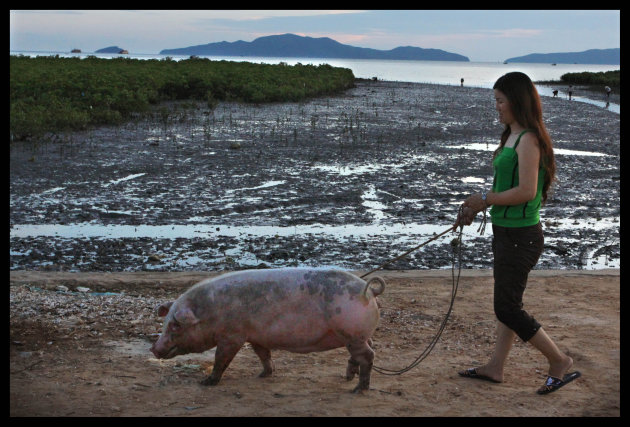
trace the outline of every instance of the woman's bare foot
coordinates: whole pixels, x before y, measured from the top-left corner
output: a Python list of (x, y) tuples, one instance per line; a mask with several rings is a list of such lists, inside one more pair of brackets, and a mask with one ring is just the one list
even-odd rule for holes
[(488, 365), (477, 367), (476, 370), (479, 375), (483, 375), (494, 380), (495, 381), (499, 382), (503, 382), (503, 370), (499, 370)]
[(553, 377), (562, 379), (563, 377), (571, 368), (573, 364), (573, 360), (570, 356), (565, 356), (562, 360), (555, 362), (551, 363), (549, 368), (548, 375)]
[(494, 370), (490, 368), (486, 365), (474, 368), (470, 368), (464, 371), (457, 372), (459, 375), (467, 378), (480, 379), (487, 380), (492, 382), (499, 383), (503, 382), (503, 372), (498, 373)]

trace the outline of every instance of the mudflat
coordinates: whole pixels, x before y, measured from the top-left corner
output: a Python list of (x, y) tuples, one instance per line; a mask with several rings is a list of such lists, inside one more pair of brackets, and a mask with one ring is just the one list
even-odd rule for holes
[[(211, 111), (206, 105), (186, 103), (162, 105), (150, 116), (116, 127), (106, 127), (59, 136), (47, 141), (10, 144), (10, 270), (81, 271), (210, 271), (261, 267), (333, 265), (349, 269), (368, 269), (394, 257), (447, 228), (456, 218), (458, 207), (469, 194), (492, 188), (492, 155), (502, 131), (495, 109), (492, 89), (397, 82), (358, 81), (356, 87), (337, 96), (314, 99), (307, 102), (257, 105), (221, 103)], [(583, 269), (619, 267), (620, 167), (620, 115), (591, 104), (542, 96), (544, 117), (556, 149), (557, 181), (541, 213), (546, 245), (538, 269)], [(397, 269), (438, 269), (450, 267), (450, 246), (440, 239), (392, 266)], [(469, 268), (492, 268), (489, 236), (475, 233), (477, 222), (465, 230), (466, 253), (463, 260)]]

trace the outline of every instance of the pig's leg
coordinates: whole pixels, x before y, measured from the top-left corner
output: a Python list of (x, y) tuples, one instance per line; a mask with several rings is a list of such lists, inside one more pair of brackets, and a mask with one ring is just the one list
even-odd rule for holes
[(232, 341), (222, 341), (217, 344), (215, 355), (215, 361), (213, 369), (210, 375), (200, 383), (204, 385), (217, 385), (219, 382), (225, 370), (233, 359), (244, 343), (244, 341), (240, 342)]
[(359, 374), (359, 362), (358, 362), (351, 357), (348, 361), (348, 363), (346, 373), (346, 380), (352, 380), (356, 374)]
[(346, 346), (351, 355), (351, 359), (359, 363), (359, 383), (353, 391), (354, 394), (369, 389), (370, 378), (374, 356), (374, 352), (370, 347), (366, 341), (362, 342), (355, 342), (351, 343)]
[(263, 365), (263, 371), (259, 375), (259, 377), (265, 377), (270, 376), (273, 372), (274, 368), (273, 363), (271, 356), (270, 350), (255, 343), (251, 343), (253, 349), (260, 359)]
[[(359, 362), (358, 362), (351, 357), (348, 361), (348, 363), (346, 373), (346, 379), (348, 380), (352, 380), (356, 374), (359, 374)], [(367, 342), (371, 348), (373, 343), (370, 337)]]

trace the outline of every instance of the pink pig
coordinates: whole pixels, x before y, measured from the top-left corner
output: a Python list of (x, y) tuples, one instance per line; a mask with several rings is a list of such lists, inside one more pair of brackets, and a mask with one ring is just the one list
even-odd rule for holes
[[(274, 369), (269, 350), (278, 349), (299, 353), (323, 351), (346, 346), (350, 354), (345, 377), (350, 381), (358, 372), (359, 382), (353, 393), (368, 390), (374, 355), (371, 345), (371, 337), (379, 321), (379, 311), (375, 297), (384, 291), (385, 283), (379, 276), (365, 281), (350, 273), (338, 270), (307, 268), (283, 268), (266, 270), (249, 270), (229, 273), (197, 283), (173, 302), (165, 303), (158, 307), (158, 315), (165, 316), (163, 333), (150, 349), (157, 358), (168, 358), (193, 352), (199, 353), (217, 346), (213, 372), (201, 382), (205, 385), (217, 385), (227, 367), (245, 342), (249, 342), (263, 364), (262, 378), (271, 375)], [(374, 289), (370, 286), (374, 280), (381, 285)]]

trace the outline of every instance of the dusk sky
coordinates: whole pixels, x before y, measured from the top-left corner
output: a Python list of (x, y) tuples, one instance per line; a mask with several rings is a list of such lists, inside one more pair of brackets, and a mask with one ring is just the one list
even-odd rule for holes
[(507, 10), (338, 10), (334, 11), (320, 10), (235, 10), (10, 10), (10, 50), (68, 52), (75, 47), (87, 52), (114, 45), (127, 50), (132, 54), (157, 54), (160, 50), (225, 41), (251, 41), (262, 36), (289, 33), (313, 37), (329, 37), (339, 42), (353, 46), (387, 50), (400, 46), (409, 46), (440, 49), (466, 56), (472, 61), (499, 61), (532, 53), (579, 52), (590, 49), (620, 48), (620, 10)]

